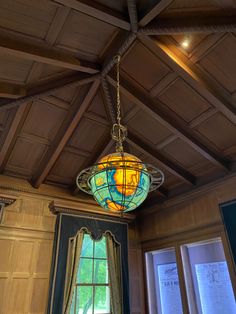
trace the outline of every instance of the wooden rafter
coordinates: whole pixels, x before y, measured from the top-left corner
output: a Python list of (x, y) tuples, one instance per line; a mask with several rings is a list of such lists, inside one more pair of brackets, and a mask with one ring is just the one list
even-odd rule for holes
[(192, 174), (176, 164), (175, 163), (164, 156), (159, 152), (158, 152), (145, 143), (142, 139), (130, 131), (129, 130), (127, 141), (129, 143), (139, 151), (150, 157), (160, 164), (169, 172), (187, 183), (192, 185), (196, 183), (196, 179)]
[(65, 52), (58, 49), (53, 48), (49, 45), (45, 44), (40, 44), (35, 41), (28, 42), (8, 36), (0, 35), (0, 52), (2, 52), (13, 56), (17, 58), (22, 58), (38, 62), (40, 62), (72, 70), (84, 72), (93, 74), (99, 71), (98, 65), (88, 61), (79, 59), (71, 54)]
[[(121, 91), (130, 101), (134, 103), (147, 113), (152, 116), (159, 122), (166, 127), (175, 134), (176, 134), (193, 148), (206, 158), (217, 165), (224, 168), (229, 169), (230, 165), (229, 161), (218, 153), (213, 151), (207, 147), (196, 138), (193, 133), (191, 129), (185, 127), (161, 110), (157, 100), (155, 101), (149, 97), (146, 93), (142, 92), (136, 88), (129, 82), (121, 78)], [(112, 76), (108, 76), (109, 82), (115, 87), (116, 81)]]
[(236, 16), (214, 16), (216, 17), (210, 16), (182, 16), (182, 14), (180, 18), (160, 18), (157, 22), (147, 26), (139, 30), (140, 34), (150, 35), (169, 35), (181, 33), (183, 34), (200, 33), (215, 33), (236, 32)]
[(114, 12), (114, 11), (95, 1), (89, 0), (54, 0), (54, 2), (61, 4), (65, 6), (86, 14), (100, 20), (119, 28), (127, 30), (130, 30), (130, 24), (129, 22), (125, 20), (123, 16), (117, 12)]
[(127, 4), (129, 13), (131, 28), (132, 32), (136, 33), (138, 30), (138, 20), (137, 13), (136, 0), (127, 0)]
[(79, 74), (68, 76), (56, 81), (54, 80), (41, 85), (37, 85), (27, 90), (27, 95), (16, 100), (9, 101), (5, 101), (0, 103), (0, 111), (2, 110), (9, 109), (34, 100), (37, 98), (47, 96), (52, 94), (58, 91), (62, 88), (67, 88), (71, 87), (71, 88), (83, 85), (92, 82), (96, 79), (99, 78), (99, 75), (90, 75), (83, 73), (79, 73)]
[(15, 110), (15, 114), (10, 127), (7, 133), (7, 135), (3, 144), (0, 151), (0, 174), (3, 171), (10, 155), (15, 144), (17, 137), (21, 130), (30, 109), (32, 105), (32, 101), (27, 103), (26, 102), (20, 106)]
[(149, 23), (155, 18), (170, 5), (173, 1), (174, 0), (158, 0), (155, 2), (157, 3), (146, 8), (145, 12), (143, 12), (140, 20), (139, 23), (140, 26), (143, 27), (147, 25)]
[(22, 97), (24, 97), (26, 94), (26, 87), (23, 85), (11, 83), (5, 82), (0, 82), (0, 97), (7, 98), (16, 99)]
[(55, 139), (53, 144), (49, 149), (45, 157), (40, 165), (39, 165), (37, 173), (32, 180), (32, 185), (35, 187), (39, 187), (46, 178), (59, 156), (72, 134), (81, 120), (84, 112), (86, 111), (97, 91), (99, 87), (100, 81), (96, 79), (92, 84), (88, 91), (81, 93), (80, 91), (78, 99), (74, 103), (69, 113)]
[(150, 49), (156, 53), (159, 53), (160, 57), (166, 62), (171, 65), (172, 68), (195, 89), (204, 97), (216, 108), (221, 112), (231, 121), (236, 125), (236, 109), (233, 105), (233, 101), (231, 95), (221, 86), (211, 79), (209, 75), (207, 75), (196, 65), (189, 59), (178, 49), (172, 44), (167, 45), (157, 40), (154, 41), (146, 36), (142, 36), (141, 41)]

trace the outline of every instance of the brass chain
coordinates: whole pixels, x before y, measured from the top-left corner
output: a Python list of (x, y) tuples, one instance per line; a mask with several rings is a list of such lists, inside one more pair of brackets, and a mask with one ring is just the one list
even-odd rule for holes
[(120, 99), (120, 62), (121, 58), (120, 55), (117, 55), (116, 58), (116, 71), (117, 87), (117, 120), (119, 127), (121, 124), (121, 116)]

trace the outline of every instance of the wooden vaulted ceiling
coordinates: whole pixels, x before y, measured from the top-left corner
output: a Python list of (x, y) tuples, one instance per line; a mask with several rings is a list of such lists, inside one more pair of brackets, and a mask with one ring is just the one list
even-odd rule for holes
[[(126, 150), (159, 167), (166, 174), (163, 188), (149, 196), (149, 201), (156, 202), (190, 190), (222, 177), (235, 174), (236, 166), (236, 1), (232, 0), (148, 0), (112, 0), (62, 0), (46, 1), (12, 0), (0, 2), (0, 170), (2, 174), (27, 179), (36, 189), (43, 183), (65, 187), (76, 194), (75, 179), (79, 171), (97, 161), (99, 157), (114, 150), (114, 146), (110, 138), (111, 125), (114, 120), (115, 98), (114, 56), (118, 53), (122, 55), (121, 74), (122, 111), (124, 124), (128, 126), (128, 138), (125, 146)], [(185, 39), (189, 41), (189, 47), (183, 48), (182, 43)]]

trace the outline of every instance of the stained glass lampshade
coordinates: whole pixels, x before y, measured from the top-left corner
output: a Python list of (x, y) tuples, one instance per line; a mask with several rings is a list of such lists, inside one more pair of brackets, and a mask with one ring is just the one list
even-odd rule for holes
[(86, 192), (93, 195), (96, 201), (105, 209), (120, 212), (127, 212), (136, 208), (145, 200), (150, 189), (156, 189), (163, 181), (163, 175), (159, 170), (154, 168), (150, 169), (151, 165), (146, 165), (139, 160), (136, 156), (123, 152), (117, 152), (112, 154), (111, 154), (104, 157), (95, 165), (82, 171), (77, 179), (77, 184)]

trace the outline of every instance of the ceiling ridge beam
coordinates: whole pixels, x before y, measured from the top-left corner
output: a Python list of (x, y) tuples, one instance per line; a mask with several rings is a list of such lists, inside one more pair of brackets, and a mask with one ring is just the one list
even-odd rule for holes
[(156, 40), (155, 41), (150, 38), (151, 37), (143, 36), (140, 39), (144, 45), (150, 49), (150, 50), (159, 55), (160, 58), (169, 65), (173, 69), (193, 88), (202, 96), (206, 99), (216, 108), (221, 112), (234, 124), (236, 124), (236, 109), (233, 105), (233, 101), (231, 95), (221, 86), (205, 73), (172, 44), (170, 49), (168, 45)]
[(167, 35), (178, 34), (185, 33), (183, 34), (200, 33), (215, 33), (236, 32), (236, 16), (214, 16), (216, 17), (210, 16), (202, 16), (181, 16), (181, 18), (160, 18), (155, 22), (145, 27), (139, 29), (139, 34), (148, 35)]
[(142, 27), (146, 26), (149, 23), (155, 18), (169, 6), (174, 0), (157, 0), (156, 4), (153, 6), (146, 9), (145, 13), (144, 13), (139, 21), (139, 25)]
[(0, 104), (0, 111), (13, 108), (25, 103), (33, 101), (38, 98), (44, 97), (45, 96), (49, 96), (52, 94), (57, 92), (63, 88), (71, 88), (76, 87), (90, 83), (99, 78), (100, 78), (100, 74), (92, 75), (91, 75), (83, 73), (78, 73), (75, 75), (67, 76), (62, 79), (48, 83), (32, 87), (27, 89), (27, 95), (16, 100), (8, 101), (4, 102)]
[(57, 160), (63, 149), (67, 143), (82, 118), (83, 114), (87, 109), (97, 92), (100, 84), (100, 80), (96, 79), (92, 84), (89, 89), (87, 93), (82, 97), (82, 103), (81, 100), (81, 90), (79, 93), (78, 98), (76, 98), (69, 114), (65, 120), (53, 143), (39, 166), (37, 173), (33, 177), (31, 181), (32, 185), (37, 188), (43, 183), (52, 168)]
[(116, 55), (120, 55), (121, 57), (125, 54), (135, 41), (137, 37), (138, 36), (134, 33), (130, 33), (124, 38), (123, 38), (121, 46), (116, 50), (114, 51), (112, 51), (112, 53), (106, 61), (104, 63), (101, 72), (102, 77), (105, 77), (110, 71), (116, 63), (115, 58)]
[(127, 0), (128, 11), (129, 13), (131, 27), (131, 31), (135, 33), (137, 33), (138, 29), (138, 20), (137, 11), (136, 0)]
[(102, 21), (119, 28), (130, 31), (130, 23), (127, 21), (125, 19), (120, 13), (116, 12), (115, 12), (111, 9), (95, 1), (89, 0), (53, 0), (54, 2), (65, 6), (95, 18)]
[(99, 69), (98, 65), (89, 61), (83, 60), (76, 57), (74, 55), (53, 47), (51, 45), (44, 43), (40, 43), (34, 39), (30, 42), (11, 36), (6, 36), (2, 34), (0, 37), (0, 52), (2, 52), (13, 56), (17, 58), (21, 58), (34, 61), (43, 63), (72, 70), (84, 72), (92, 74), (98, 73)]
[[(230, 161), (226, 158), (217, 152), (213, 151), (194, 136), (192, 131), (188, 127), (184, 127), (165, 112), (159, 108), (162, 106), (158, 106), (158, 100), (153, 101), (147, 94), (139, 90), (135, 87), (129, 82), (121, 77), (121, 81), (120, 88), (122, 93), (129, 99), (143, 110), (169, 129), (172, 132), (177, 135), (203, 156), (218, 166), (222, 167), (225, 169), (229, 170), (230, 166)], [(108, 76), (108, 81), (115, 87), (116, 81), (112, 76)]]

